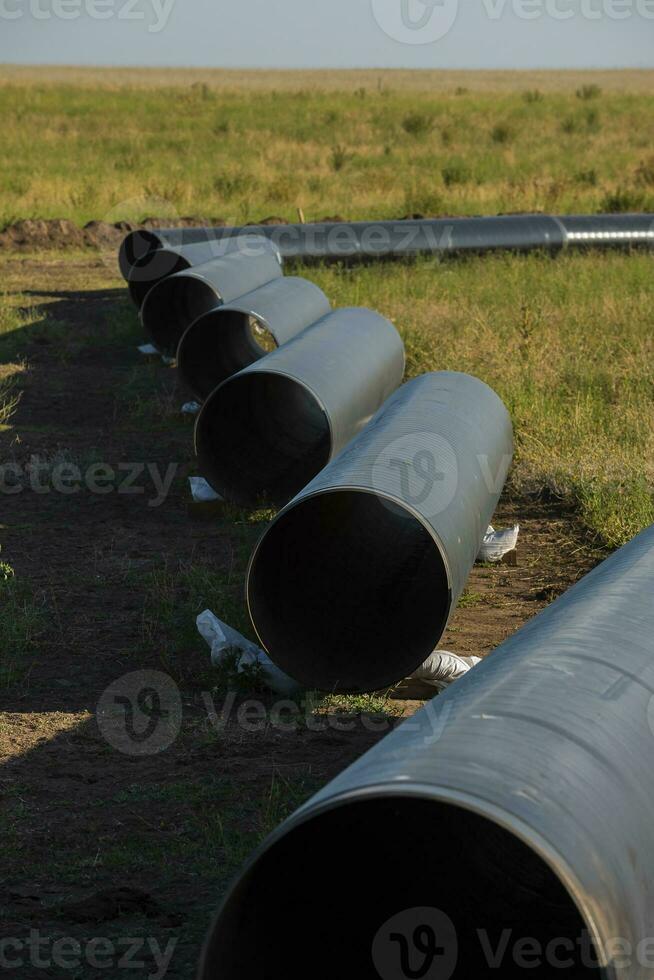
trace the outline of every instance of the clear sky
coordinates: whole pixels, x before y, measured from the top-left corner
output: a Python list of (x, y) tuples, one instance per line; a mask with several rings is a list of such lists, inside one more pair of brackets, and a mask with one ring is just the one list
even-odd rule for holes
[(0, 0), (0, 62), (68, 64), (236, 67), (390, 67), (425, 68), (654, 67), (654, 0), (351, 0)]

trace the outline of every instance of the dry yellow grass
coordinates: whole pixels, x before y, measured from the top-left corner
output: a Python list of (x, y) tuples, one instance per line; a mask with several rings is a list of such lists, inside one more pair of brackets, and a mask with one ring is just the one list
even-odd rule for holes
[(572, 93), (582, 85), (597, 84), (604, 90), (614, 92), (654, 93), (654, 70), (513, 71), (419, 70), (386, 69), (336, 70), (259, 70), (204, 68), (125, 68), (97, 67), (0, 65), (0, 84), (23, 85), (68, 85), (87, 88), (138, 88), (185, 87), (205, 84), (216, 90), (269, 92), (322, 91), (329, 92), (384, 88), (396, 91), (445, 93), (464, 87), (480, 94), (517, 92), (527, 89), (539, 89), (545, 92)]

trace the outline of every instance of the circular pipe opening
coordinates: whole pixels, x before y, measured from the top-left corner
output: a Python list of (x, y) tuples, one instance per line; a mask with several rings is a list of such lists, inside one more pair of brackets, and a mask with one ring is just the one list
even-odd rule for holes
[(187, 330), (180, 342), (177, 359), (180, 373), (197, 398), (203, 402), (221, 383), (261, 358), (277, 345), (268, 330), (253, 317), (236, 311), (216, 309), (199, 318)]
[(129, 274), (128, 281), (128, 289), (132, 300), (138, 307), (142, 306), (150, 290), (162, 280), (178, 272), (184, 271), (191, 267), (189, 261), (173, 251), (166, 249), (161, 249), (151, 252), (135, 263)]
[(381, 796), (337, 805), (295, 826), (260, 855), (229, 896), (204, 949), (200, 980), (275, 980), (282, 975), (288, 980), (332, 980), (342, 976), (365, 980), (397, 980), (411, 976), (432, 980), (553, 980), (609, 980), (599, 965), (588, 928), (572, 896), (542, 857), (515, 835), (482, 816), (455, 805), (416, 796)]
[(196, 447), (201, 471), (217, 492), (230, 501), (247, 506), (267, 502), (282, 506), (305, 486), (328, 462), (331, 450), (331, 433), (327, 415), (315, 395), (297, 380), (272, 372), (255, 371), (235, 376), (216, 390), (205, 404), (198, 420), (196, 431)]
[(440, 549), (426, 527), (410, 511), (371, 491), (341, 489), (306, 497), (281, 515), (263, 536), (252, 560), (247, 587), (250, 612), (257, 634), (277, 666), (308, 688), (349, 693), (377, 690), (391, 685), (414, 672), (434, 651), (446, 627), (451, 603), (448, 575)]
[(142, 309), (142, 324), (158, 349), (173, 356), (176, 352), (181, 338), (189, 325), (208, 311), (216, 308), (221, 303), (214, 289), (202, 280), (192, 276), (165, 278), (149, 292)]
[(124, 279), (128, 281), (133, 266), (161, 247), (161, 242), (155, 233), (142, 229), (127, 234), (120, 245), (118, 258), (120, 271)]

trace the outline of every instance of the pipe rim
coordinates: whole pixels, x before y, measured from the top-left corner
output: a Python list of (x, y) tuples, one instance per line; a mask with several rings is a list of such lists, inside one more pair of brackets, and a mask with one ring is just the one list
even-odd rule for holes
[(588, 929), (596, 945), (601, 975), (597, 980), (619, 980), (614, 965), (607, 960), (596, 916), (585, 896), (585, 890), (567, 862), (547, 839), (509, 811), (481, 797), (443, 786), (414, 782), (398, 785), (383, 782), (341, 792), (312, 806), (310, 801), (289, 817), (270, 834), (250, 855), (230, 885), (215, 914), (204, 941), (200, 956), (197, 980), (211, 980), (209, 953), (212, 940), (219, 922), (243, 883), (264, 855), (297, 829), (347, 804), (376, 799), (420, 799), (458, 807), (492, 823), (515, 837), (544, 863), (563, 886)]
[[(183, 303), (190, 304), (200, 301), (210, 303), (212, 296), (216, 306), (222, 302), (219, 291), (202, 276), (194, 275), (190, 267), (176, 273), (162, 278), (152, 284), (141, 304), (140, 315), (142, 326), (154, 345), (169, 356), (175, 356), (181, 339), (179, 335), (180, 315), (178, 304)], [(165, 325), (162, 331), (157, 330), (157, 325), (162, 322), (158, 315), (162, 303), (166, 308), (167, 312), (163, 321)], [(193, 318), (193, 324), (212, 309), (209, 308)], [(186, 332), (187, 327), (182, 322), (182, 331)], [(178, 261), (188, 262), (180, 257)], [(184, 295), (189, 289), (191, 294)], [(154, 312), (151, 308), (156, 304)]]
[[(180, 273), (185, 273), (191, 269), (190, 262), (176, 249), (158, 248), (150, 252), (131, 268), (127, 282), (128, 291), (133, 303), (139, 308), (140, 314), (150, 293), (162, 281)], [(134, 277), (134, 272), (142, 268), (147, 269), (149, 264), (161, 255), (169, 255), (174, 261), (173, 267), (162, 274), (156, 274), (151, 278), (139, 280), (138, 276)]]
[[(256, 562), (269, 532), (292, 511), (309, 501), (332, 494), (347, 493), (361, 493), (390, 503), (402, 509), (422, 527), (433, 541), (445, 573), (447, 588), (447, 612), (440, 638), (444, 635), (455, 610), (452, 570), (444, 544), (437, 532), (421, 514), (398, 496), (366, 486), (345, 484), (334, 487), (319, 488), (309, 493), (302, 493), (283, 507), (266, 528), (257, 541), (247, 564), (245, 596), (248, 614), (256, 635), (263, 648), (273, 658), (259, 629), (254, 614), (251, 587)], [(395, 678), (372, 689), (379, 690), (393, 686), (399, 681)], [(339, 689), (339, 693), (361, 693), (360, 690), (350, 692)], [(421, 661), (414, 666), (416, 670), (420, 665)]]
[[(200, 458), (200, 444), (199, 439), (201, 423), (213, 400), (229, 385), (235, 385), (243, 379), (254, 377), (261, 377), (280, 378), (292, 382), (300, 388), (312, 399), (322, 414), (326, 424), (329, 442), (329, 453), (321, 468), (325, 467), (331, 461), (334, 452), (335, 438), (332, 419), (322, 399), (312, 387), (304, 380), (288, 372), (284, 372), (267, 367), (258, 367), (259, 363), (264, 360), (263, 356), (251, 369), (247, 368), (228, 378), (218, 385), (205, 401), (195, 423), (194, 432), (194, 450), (196, 457)], [(290, 504), (285, 504), (268, 527), (272, 527), (280, 516), (289, 508)], [(248, 574), (252, 558), (258, 550), (259, 541), (248, 565)], [(203, 476), (211, 484), (210, 476), (203, 472)], [(214, 487), (217, 492), (221, 492), (219, 488)], [(248, 504), (257, 502), (250, 500)]]
[[(186, 328), (179, 341), (176, 352), (177, 368), (180, 375), (196, 399), (201, 402), (208, 400), (216, 389), (224, 383), (251, 365), (256, 363), (270, 352), (263, 348), (252, 335), (249, 324), (242, 325), (244, 331), (250, 333), (252, 344), (259, 348), (260, 354), (247, 363), (243, 364), (230, 374), (222, 377), (215, 383), (210, 391), (206, 392), (200, 390), (193, 372), (188, 370), (187, 361), (190, 341), (195, 333), (204, 322), (210, 318), (220, 321), (232, 315), (255, 320), (265, 329), (276, 345), (275, 350), (280, 346), (273, 329), (263, 316), (244, 309), (238, 309), (231, 304), (227, 306), (220, 306), (199, 316)], [(221, 329), (220, 323), (216, 323), (213, 329), (217, 331)], [(222, 329), (229, 325), (225, 324)]]
[[(143, 228), (134, 230), (125, 235), (119, 247), (118, 260), (119, 268), (124, 279), (128, 282), (130, 273), (137, 260), (144, 260), (155, 251), (161, 250), (162, 245), (161, 240), (153, 230)], [(142, 255), (137, 259), (134, 258), (134, 244), (141, 241), (145, 244), (146, 248)]]

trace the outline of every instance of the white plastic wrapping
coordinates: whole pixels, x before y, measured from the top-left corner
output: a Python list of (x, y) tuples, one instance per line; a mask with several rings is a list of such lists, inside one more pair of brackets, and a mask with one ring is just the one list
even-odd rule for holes
[(238, 657), (237, 670), (240, 674), (248, 667), (259, 666), (266, 684), (272, 691), (289, 697), (299, 690), (298, 684), (275, 666), (261, 649), (216, 617), (209, 609), (197, 616), (197, 627), (200, 634), (210, 647), (212, 663), (216, 666), (222, 665), (227, 657), (236, 653)]
[(223, 500), (213, 489), (205, 479), (201, 477), (189, 477), (189, 484), (193, 501), (195, 503), (210, 503)]
[(472, 668), (481, 662), (481, 657), (463, 657), (444, 651), (435, 651), (427, 660), (409, 679), (421, 682), (435, 688), (440, 692), (444, 690), (467, 673)]
[(520, 525), (516, 525), (512, 528), (497, 532), (491, 525), (488, 529), (477, 560), (480, 562), (499, 562), (507, 554), (516, 549), (520, 531)]

